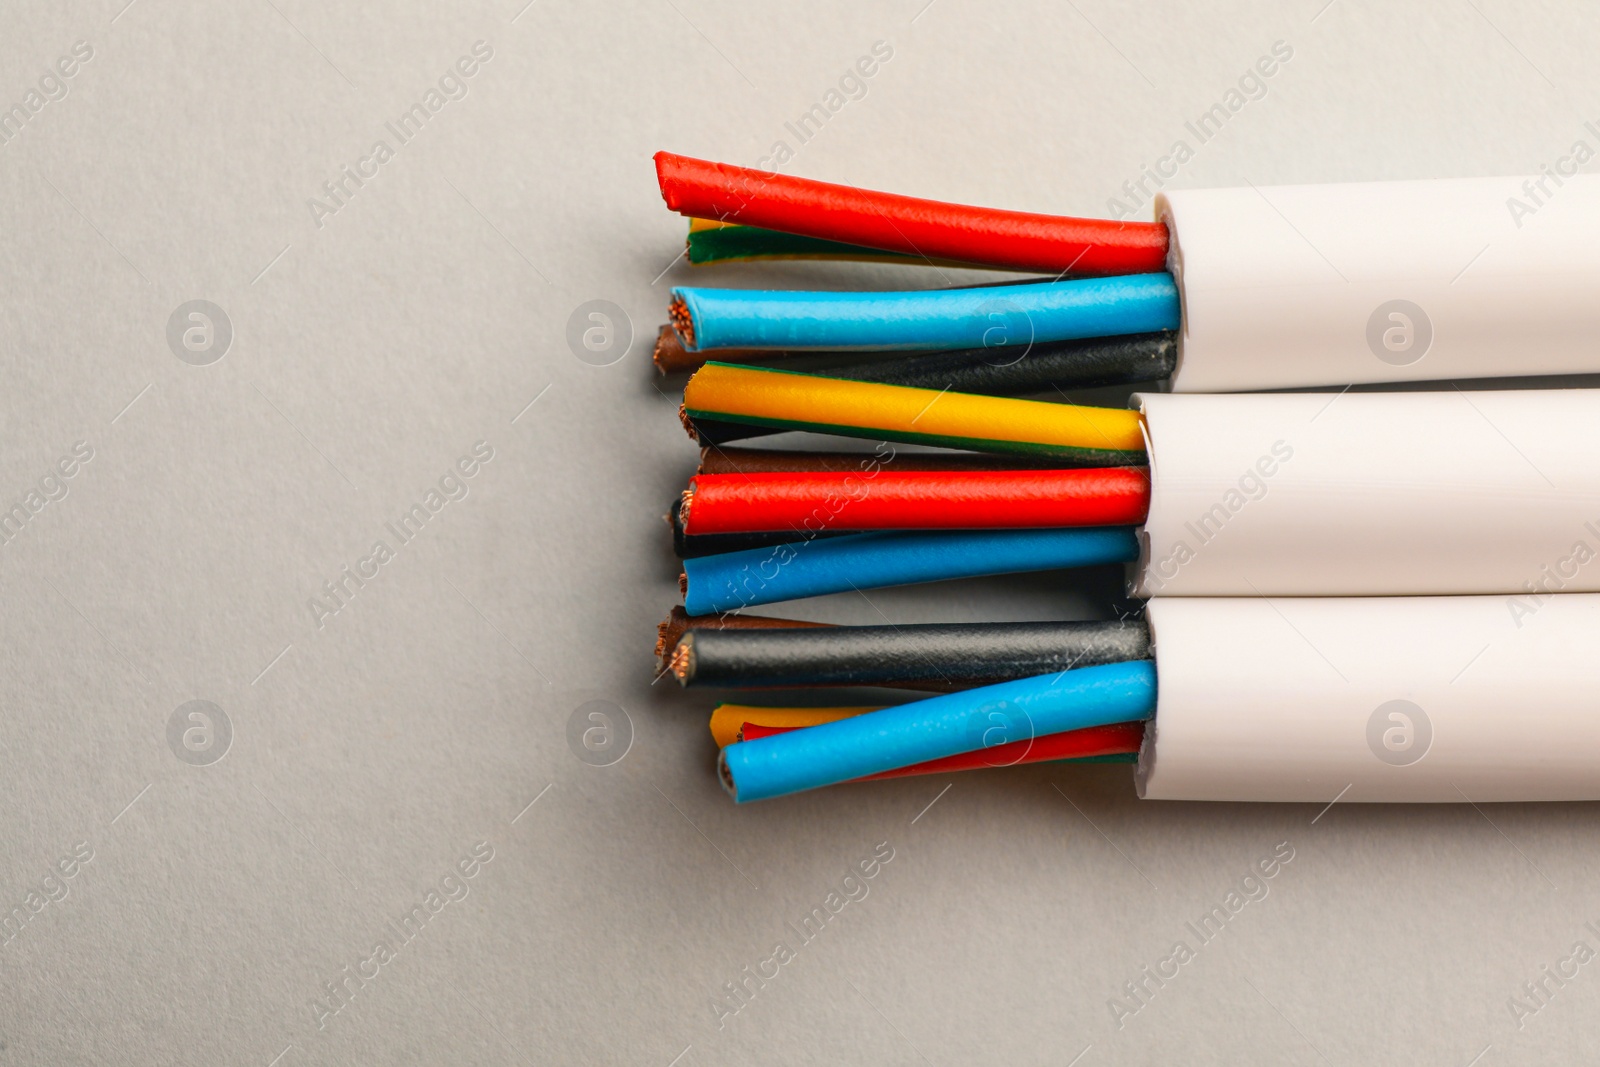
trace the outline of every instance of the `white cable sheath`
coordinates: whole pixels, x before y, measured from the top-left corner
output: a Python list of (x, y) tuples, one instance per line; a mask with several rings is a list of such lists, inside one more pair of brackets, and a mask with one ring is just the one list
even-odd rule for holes
[(1596, 704), (1595, 655), (1600, 646), (1600, 595), (1554, 596), (1518, 626), (1499, 597), (1295, 599), (1157, 599), (1148, 606), (1158, 681), (1157, 710), (1136, 769), (1139, 795), (1148, 799), (1330, 803), (1559, 801), (1600, 800), (1600, 707)]
[(1600, 369), (1600, 176), (1546, 174), (1532, 178), (1490, 178), (1171, 191), (1157, 195), (1156, 212), (1172, 231), (1169, 265), (1181, 291), (1184, 321), (1173, 391), (1203, 392), (1371, 382), (1594, 372)]
[(1528, 602), (1554, 592), (1600, 591), (1600, 390), (1451, 391), (1438, 392), (1220, 395), (1139, 394), (1134, 397), (1143, 414), (1151, 474), (1151, 502), (1131, 591), (1138, 596), (1337, 596), (1507, 593)]

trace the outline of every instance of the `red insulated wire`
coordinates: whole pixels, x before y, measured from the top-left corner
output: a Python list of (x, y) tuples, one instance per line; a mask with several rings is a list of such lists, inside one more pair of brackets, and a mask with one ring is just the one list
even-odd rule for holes
[(686, 535), (793, 531), (904, 529), (964, 529), (1127, 525), (1143, 523), (1149, 507), (1150, 487), (1146, 468), (1117, 467), (1093, 469), (974, 471), (785, 472), (698, 475), (691, 480), (681, 513)]
[[(933, 760), (879, 773), (860, 780), (869, 780), (1019, 765), (1062, 759), (1133, 753), (1138, 752), (1143, 738), (1144, 722), (1133, 722), (1092, 727), (1003, 744)], [(744, 723), (740, 737), (745, 741), (790, 731), (796, 727), (776, 727)]]
[(1094, 275), (1149, 273), (1165, 270), (1169, 231), (1162, 223), (1088, 219), (963, 206), (821, 182), (659, 152), (655, 156), (660, 191), (669, 208), (684, 215), (743, 224), (918, 256), (1023, 270)]

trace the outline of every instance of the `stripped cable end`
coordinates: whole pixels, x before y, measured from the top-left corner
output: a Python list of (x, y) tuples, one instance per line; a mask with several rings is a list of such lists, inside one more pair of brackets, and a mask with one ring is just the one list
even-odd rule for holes
[(684, 635), (671, 652), (669, 667), (681, 686), (687, 686), (693, 678), (695, 672), (694, 643), (694, 636), (692, 632)]
[(673, 607), (668, 617), (658, 624), (658, 636), (655, 648), (655, 654), (658, 674), (665, 672), (668, 668), (672, 651), (689, 628), (689, 617), (685, 609), (680, 605)]
[(694, 327), (693, 320), (686, 303), (680, 296), (673, 295), (668, 307), (669, 320), (681, 340), (685, 351), (691, 351), (695, 348)]
[(652, 361), (658, 373), (664, 375), (678, 371), (691, 370), (695, 364), (683, 362), (686, 354), (672, 324), (664, 324), (659, 329), (652, 355)]
[(681, 492), (681, 501), (678, 511), (678, 521), (687, 536), (690, 532), (689, 528), (691, 507), (693, 502), (695, 490), (694, 482), (692, 478), (687, 488)]

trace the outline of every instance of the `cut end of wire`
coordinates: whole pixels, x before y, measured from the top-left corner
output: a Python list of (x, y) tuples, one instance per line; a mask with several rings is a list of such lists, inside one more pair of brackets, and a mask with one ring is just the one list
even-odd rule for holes
[(655, 651), (658, 673), (666, 671), (669, 667), (671, 653), (685, 634), (699, 630), (828, 629), (830, 624), (742, 613), (734, 614), (690, 615), (683, 605), (673, 607), (667, 618), (658, 625), (658, 635)]
[(687, 488), (681, 492), (678, 519), (686, 533), (689, 529), (691, 508), (695, 490), (695, 483), (692, 478)]
[(670, 323), (660, 326), (652, 355), (652, 361), (658, 372), (663, 375), (691, 371), (700, 365), (702, 361), (686, 352), (674, 328)]
[(670, 669), (681, 686), (688, 686), (693, 679), (695, 671), (694, 644), (694, 633), (684, 634), (671, 653), (669, 665)]
[(674, 294), (669, 303), (668, 310), (670, 323), (679, 336), (686, 354), (695, 348), (694, 326), (692, 316), (685, 302), (681, 296)]
[(674, 606), (666, 619), (659, 624), (655, 653), (658, 674), (668, 669), (670, 654), (689, 628), (689, 616), (682, 606)]

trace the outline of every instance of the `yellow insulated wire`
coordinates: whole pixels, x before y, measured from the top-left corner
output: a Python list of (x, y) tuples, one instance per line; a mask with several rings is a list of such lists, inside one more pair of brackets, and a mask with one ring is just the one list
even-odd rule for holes
[(1101, 453), (1142, 453), (1144, 446), (1139, 414), (1131, 410), (1060, 404), (837, 379), (782, 370), (709, 362), (692, 376), (685, 389), (684, 408), (689, 417), (985, 450), (1045, 454)]
[(773, 727), (806, 727), (839, 720), (879, 710), (875, 707), (782, 707), (776, 708), (722, 703), (713, 710), (710, 720), (710, 730), (719, 748), (734, 743), (743, 724), (750, 723)]

